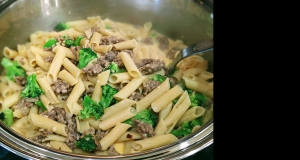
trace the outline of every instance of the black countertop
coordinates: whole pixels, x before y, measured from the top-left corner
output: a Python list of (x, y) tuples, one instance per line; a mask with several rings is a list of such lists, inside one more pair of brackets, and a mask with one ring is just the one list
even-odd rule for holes
[[(213, 160), (213, 144), (208, 147), (193, 155), (184, 159), (185, 160)], [(0, 145), (0, 160), (27, 160), (7, 150)]]

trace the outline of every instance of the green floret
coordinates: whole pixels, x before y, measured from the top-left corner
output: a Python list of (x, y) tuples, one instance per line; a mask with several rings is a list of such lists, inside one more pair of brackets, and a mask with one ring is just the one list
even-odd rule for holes
[(77, 147), (84, 151), (90, 152), (94, 151), (97, 147), (97, 146), (94, 140), (92, 135), (91, 134), (84, 136), (85, 137), (79, 139), (79, 140), (75, 142), (76, 146)]
[(151, 80), (160, 82), (161, 83), (165, 81), (167, 77), (163, 76), (159, 74), (153, 74), (155, 75), (151, 77)]
[(25, 87), (21, 93), (21, 97), (24, 98), (28, 97), (35, 98), (44, 93), (38, 84), (36, 80), (36, 76), (37, 75), (33, 74), (29, 76), (27, 76), (26, 80), (27, 82), (25, 86)]
[(40, 100), (36, 101), (35, 100), (35, 104), (41, 108), (43, 110), (41, 111), (46, 111), (47, 109)]
[(99, 103), (101, 107), (102, 105), (103, 109), (109, 108), (108, 107), (111, 105), (109, 104), (115, 103), (116, 100), (114, 99), (113, 95), (115, 95), (118, 91), (118, 90), (114, 88), (107, 84), (103, 86), (101, 86), (102, 90), (102, 96), (100, 101)]
[(79, 60), (78, 67), (81, 69), (87, 66), (90, 61), (92, 61), (92, 60), (97, 58), (97, 54), (90, 48), (81, 48), (79, 52)]
[(61, 22), (57, 24), (54, 29), (56, 31), (61, 31), (71, 28), (69, 25), (63, 22)]
[(50, 48), (54, 47), (58, 41), (54, 38), (50, 38), (44, 45), (43, 48), (47, 49)]
[(204, 108), (204, 104), (210, 99), (205, 95), (203, 94), (193, 90), (189, 89), (187, 89), (188, 94), (190, 98), (191, 104), (190, 108), (191, 107), (198, 106), (203, 106)]
[(132, 119), (133, 119), (144, 122), (144, 123), (151, 124), (153, 128), (157, 125), (158, 119), (158, 118), (154, 113), (153, 111), (147, 109), (142, 111), (141, 111), (136, 114), (133, 118), (127, 119), (127, 120), (122, 123), (124, 123), (128, 124), (133, 125), (133, 123)]
[(103, 107), (99, 106), (101, 105), (91, 99), (88, 95), (85, 95), (83, 103), (83, 109), (81, 111), (79, 116), (77, 117), (80, 119), (85, 119), (91, 117), (89, 116), (93, 116), (97, 121), (104, 113)]
[(109, 70), (110, 70), (110, 74), (119, 73), (128, 71), (127, 70), (122, 68), (121, 70), (116, 63), (112, 62), (111, 62), (107, 68), (106, 67), (104, 71)]
[(21, 76), (25, 77), (26, 76), (25, 71), (16, 61), (11, 61), (5, 57), (3, 57), (1, 62), (2, 66), (6, 69), (6, 75), (10, 80), (15, 81), (14, 78), (16, 76)]
[(0, 113), (0, 120), (2, 120), (4, 124), (8, 126), (9, 127), (12, 125), (13, 121), (13, 113), (11, 109), (7, 108), (3, 109), (2, 113)]
[[(184, 90), (187, 90), (191, 103), (191, 106), (189, 107), (200, 106), (201, 106), (205, 108), (206, 107), (206, 103), (210, 101), (210, 99), (205, 95), (196, 91), (192, 90), (187, 88), (184, 82), (185, 81), (181, 81), (178, 85)], [(179, 98), (177, 98), (172, 101), (174, 105), (175, 103), (176, 105), (176, 101), (177, 102)]]
[(202, 126), (202, 117), (199, 117), (190, 122), (186, 122), (186, 120), (179, 129), (175, 129), (170, 132), (172, 134), (177, 137), (184, 137), (190, 134), (191, 132), (192, 134), (192, 129), (197, 125)]
[(72, 39), (67, 39), (65, 41), (64, 39), (64, 44), (67, 48), (71, 48), (70, 47), (75, 45), (75, 41)]
[(78, 36), (75, 40), (74, 45), (76, 46), (80, 46), (80, 41), (81, 43), (82, 38), (84, 38), (84, 36)]

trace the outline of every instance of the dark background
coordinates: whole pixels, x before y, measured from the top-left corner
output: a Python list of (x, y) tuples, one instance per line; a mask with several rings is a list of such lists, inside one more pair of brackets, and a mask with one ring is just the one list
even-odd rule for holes
[[(184, 159), (185, 160), (213, 160), (213, 144), (208, 147), (193, 155)], [(0, 160), (27, 160), (7, 150), (0, 146)]]

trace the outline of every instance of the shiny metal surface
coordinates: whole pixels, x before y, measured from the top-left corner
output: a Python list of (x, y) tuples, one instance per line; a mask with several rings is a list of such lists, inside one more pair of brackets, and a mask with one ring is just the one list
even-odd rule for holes
[[(0, 11), (0, 49), (2, 52), (4, 45), (16, 50), (17, 44), (22, 44), (28, 41), (31, 33), (38, 31), (51, 31), (58, 22), (70, 21), (74, 20), (85, 19), (90, 16), (101, 16), (101, 18), (109, 18), (116, 21), (142, 25), (146, 22), (152, 21), (154, 29), (174, 39), (181, 39), (187, 45), (191, 45), (198, 42), (213, 38), (213, 10), (211, 6), (204, 3), (200, 4), (193, 0), (96, 0), (87, 0), (83, 1), (79, 0), (17, 0), (7, 7), (2, 7)], [(202, 126), (200, 130), (172, 144), (140, 153), (116, 156), (104, 156), (80, 155), (68, 153), (53, 149), (44, 147), (34, 142), (23, 137), (5, 126), (0, 121), (0, 144), (7, 149), (23, 157), (33, 159), (113, 159), (117, 158), (122, 159), (182, 159), (199, 151), (213, 143), (213, 119)], [(213, 72), (213, 51), (203, 53), (203, 57), (209, 61), (209, 70)], [(1, 65), (0, 71), (3, 69)], [(0, 58), (3, 58), (1, 53)]]
[(213, 49), (213, 39), (208, 39), (210, 40), (206, 40), (206, 41), (194, 44), (180, 51), (173, 60), (173, 62), (168, 66), (169, 68), (169, 73), (172, 73), (173, 71), (176, 67), (177, 63), (178, 63), (182, 60), (190, 56), (197, 54), (202, 54), (208, 51), (214, 50)]

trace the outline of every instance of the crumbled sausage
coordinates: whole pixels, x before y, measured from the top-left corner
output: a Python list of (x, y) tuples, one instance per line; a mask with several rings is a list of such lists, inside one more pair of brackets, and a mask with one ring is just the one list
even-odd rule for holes
[(158, 48), (163, 51), (164, 51), (168, 50), (169, 46), (169, 41), (167, 37), (163, 36), (158, 36), (156, 39), (158, 42), (159, 43)]
[(109, 45), (114, 44), (125, 41), (125, 39), (117, 37), (118, 36), (107, 36), (109, 37), (105, 37), (101, 38), (100, 46), (101, 45)]
[(58, 80), (53, 83), (55, 84), (52, 84), (52, 88), (53, 90), (56, 94), (60, 94), (62, 95), (70, 93), (72, 91), (72, 87), (66, 82), (62, 80), (58, 79)]
[(169, 77), (169, 81), (172, 87), (173, 86), (174, 86), (178, 84), (178, 81), (176, 77)]
[(82, 71), (86, 73), (90, 76), (95, 76), (102, 72), (103, 68), (99, 63), (95, 63), (97, 64), (93, 64), (82, 69)]
[(84, 131), (83, 136), (86, 136), (90, 134), (93, 135), (95, 134), (95, 129), (93, 127), (89, 127), (89, 129)]
[(97, 59), (97, 63), (99, 63), (101, 67), (102, 66), (103, 68), (107, 68), (109, 66), (110, 62), (105, 59), (105, 56), (101, 56)]
[(25, 77), (23, 76), (15, 76), (14, 79), (16, 83), (22, 86), (25, 86), (26, 82), (27, 84)]
[(48, 118), (53, 120), (56, 121), (61, 122), (59, 123), (67, 124), (67, 122), (68, 118), (67, 118), (65, 110), (63, 108), (55, 107), (50, 111), (47, 110), (43, 112), (39, 115), (43, 115), (48, 117)]
[(76, 148), (76, 143), (75, 145), (76, 140), (78, 140), (80, 136), (79, 137), (79, 133), (76, 130), (77, 126), (76, 125), (75, 115), (74, 115), (70, 117), (67, 117), (67, 126), (66, 131), (68, 135), (66, 145), (67, 145), (72, 149)]
[(108, 154), (111, 155), (119, 155), (119, 153), (115, 150), (114, 145), (111, 145), (108, 149)]
[(135, 63), (137, 67), (141, 73), (146, 75), (151, 74), (162, 69), (165, 65), (163, 61), (158, 60), (160, 59), (155, 60), (157, 59), (143, 59), (139, 60), (139, 61)]
[(108, 51), (107, 53), (106, 51), (105, 58), (106, 60), (110, 62), (112, 62), (117, 56), (117, 54), (116, 53), (112, 51)]
[(97, 129), (96, 135), (97, 139), (101, 140), (101, 139), (107, 135), (111, 130), (112, 129), (104, 130), (100, 130), (102, 129), (98, 130)]
[(141, 94), (139, 90), (137, 91), (132, 92), (130, 96), (127, 98), (135, 101), (137, 101), (141, 100), (144, 96)]
[(149, 80), (144, 84), (143, 88), (144, 86), (143, 95), (144, 96), (146, 96), (148, 94), (158, 86), (161, 84), (160, 82), (151, 80)]
[(30, 109), (35, 103), (38, 99), (39, 98), (22, 98), (17, 105), (14, 106), (15, 110), (16, 109), (20, 108), (22, 112), (23, 115), (27, 115), (28, 114)]
[(153, 45), (153, 41), (152, 37), (148, 37), (144, 39), (139, 42), (146, 44), (147, 45)]
[(79, 52), (81, 48), (81, 46), (71, 46), (70, 48), (72, 53), (75, 55), (77, 61), (79, 59), (78, 55), (79, 57)]
[(35, 136), (31, 139), (34, 141), (40, 143), (42, 143), (42, 140), (46, 138), (47, 137), (42, 135), (39, 135)]
[(153, 128), (151, 124), (148, 124), (141, 121), (137, 120), (133, 118), (134, 126), (135, 126), (137, 131), (138, 131), (142, 138), (143, 139), (148, 137), (148, 138), (156, 135), (155, 134), (155, 133)]
[(47, 62), (51, 63), (54, 57), (50, 56), (46, 56), (45, 58), (44, 56), (44, 60)]

